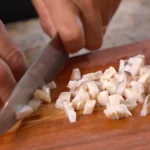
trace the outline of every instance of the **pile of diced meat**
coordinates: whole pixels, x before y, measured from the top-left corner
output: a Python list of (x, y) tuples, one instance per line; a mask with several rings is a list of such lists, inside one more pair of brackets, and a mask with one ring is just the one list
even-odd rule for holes
[[(108, 119), (115, 119), (117, 120), (126, 117), (132, 116), (132, 111), (137, 107), (138, 103), (143, 103), (143, 107), (140, 114), (142, 116), (147, 116), (150, 112), (150, 66), (145, 65), (145, 59), (144, 55), (139, 54), (138, 56), (132, 57), (127, 60), (120, 60), (120, 64), (117, 72), (115, 68), (110, 67), (103, 72), (101, 70), (93, 73), (89, 73), (82, 76), (80, 70), (77, 68), (73, 69), (71, 77), (67, 87), (69, 88), (69, 92), (62, 92), (56, 101), (56, 109), (64, 110), (68, 118), (71, 123), (76, 122), (77, 115), (76, 111), (83, 110), (83, 115), (89, 115), (93, 113), (95, 107), (101, 107), (101, 106), (105, 107), (104, 113)], [(34, 94), (34, 99), (30, 101), (27, 105), (19, 109), (16, 113), (16, 119), (21, 119), (27, 116), (37, 110), (41, 104), (41, 100), (49, 103), (51, 102), (50, 93), (50, 89), (56, 88), (56, 84), (53, 82), (44, 87), (40, 90), (36, 90)]]

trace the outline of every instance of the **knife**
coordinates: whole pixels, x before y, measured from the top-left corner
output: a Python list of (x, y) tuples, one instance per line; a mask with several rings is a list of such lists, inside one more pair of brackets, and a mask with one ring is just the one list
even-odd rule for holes
[(15, 113), (19, 108), (28, 103), (31, 99), (33, 94), (36, 89), (41, 87), (44, 84), (51, 82), (56, 76), (62, 68), (68, 59), (68, 55), (65, 51), (64, 47), (60, 38), (58, 34), (57, 36), (48, 43), (35, 61), (29, 68), (16, 86), (8, 100), (5, 104), (0, 113), (0, 134), (2, 134), (9, 130), (12, 127), (18, 122), (15, 118)]

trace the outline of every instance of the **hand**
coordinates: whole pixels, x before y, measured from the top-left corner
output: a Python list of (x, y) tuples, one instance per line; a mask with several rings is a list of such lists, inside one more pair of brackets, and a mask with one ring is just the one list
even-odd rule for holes
[(8, 99), (17, 82), (21, 77), (23, 75), (27, 68), (28, 67), (27, 62), (23, 54), (18, 48), (15, 43), (11, 40), (2, 22), (0, 20), (0, 102), (3, 103)]
[(100, 48), (103, 38), (103, 27), (107, 25), (117, 8), (120, 2), (120, 0), (32, 0), (35, 7), (39, 15), (42, 27), (48, 35), (52, 37), (56, 35), (57, 31), (58, 32), (62, 40), (67, 51), (72, 53), (77, 51), (84, 47), (89, 48), (87, 49), (94, 50)]

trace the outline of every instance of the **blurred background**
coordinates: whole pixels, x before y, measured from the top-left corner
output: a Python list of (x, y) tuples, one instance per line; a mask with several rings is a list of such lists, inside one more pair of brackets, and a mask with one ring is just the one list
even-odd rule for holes
[[(34, 59), (35, 59), (37, 55), (49, 40), (49, 38), (43, 31), (40, 25), (39, 20), (30, 0), (14, 0), (12, 1), (8, 0), (4, 0), (6, 1), (0, 1), (0, 10), (1, 18), (6, 25), (8, 31), (11, 36), (24, 52), (30, 64)], [(132, 43), (150, 38), (150, 1), (148, 0), (122, 0), (122, 2), (118, 10), (114, 16), (109, 26), (104, 38), (104, 42), (102, 47), (101, 49)], [(87, 52), (84, 48), (81, 51), (76, 54), (72, 55), (71, 56), (83, 54)], [(9, 12), (10, 14), (6, 16), (5, 14), (8, 14), (8, 6), (7, 9), (3, 7), (6, 2), (9, 6)], [(16, 6), (13, 4), (17, 4)]]

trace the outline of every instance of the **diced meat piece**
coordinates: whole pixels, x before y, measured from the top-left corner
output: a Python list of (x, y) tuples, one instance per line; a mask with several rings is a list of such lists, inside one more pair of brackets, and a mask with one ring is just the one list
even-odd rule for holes
[(100, 82), (100, 87), (102, 90), (106, 90), (106, 88), (108, 84), (109, 81), (101, 79)]
[(124, 99), (123, 98), (120, 94), (113, 94), (115, 95), (110, 95), (109, 98), (109, 103), (112, 105), (116, 105), (120, 104), (120, 101)]
[(125, 78), (127, 78), (127, 76), (125, 72), (120, 72), (122, 73), (118, 73), (114, 75), (114, 77), (117, 81), (117, 83), (122, 83), (120, 82), (124, 81)]
[(137, 76), (139, 73), (140, 68), (144, 65), (144, 63), (142, 59), (140, 58), (130, 58), (128, 61), (128, 65), (126, 65), (124, 71), (130, 72), (132, 76)]
[(87, 102), (85, 101), (90, 100), (90, 97), (88, 92), (81, 88), (78, 93), (77, 93), (75, 97), (72, 101), (73, 107), (75, 109), (77, 109), (77, 103), (80, 101)]
[(100, 81), (95, 81), (96, 84), (99, 90), (100, 92), (101, 90), (101, 85)]
[(141, 109), (140, 116), (145, 116), (149, 114), (150, 114), (150, 95), (148, 94), (145, 99), (142, 110)]
[(101, 78), (104, 80), (108, 80), (117, 73), (114, 67), (108, 67), (110, 68), (106, 69)]
[(88, 89), (87, 83), (89, 82), (84, 82), (78, 86), (77, 91), (78, 92), (81, 88), (85, 90), (86, 92)]
[(43, 91), (41, 90), (36, 90), (34, 93), (34, 97), (35, 99), (44, 101), (48, 103), (52, 102), (51, 101), (51, 99), (50, 95), (49, 95)]
[(71, 96), (73, 99), (75, 97), (77, 92), (73, 90), (70, 90)]
[(98, 103), (99, 104), (103, 106), (106, 106), (107, 102), (108, 104), (109, 98), (108, 91), (101, 91), (98, 95), (97, 99)]
[(76, 90), (78, 86), (78, 81), (73, 80), (75, 81), (71, 80), (70, 80), (67, 86), (70, 90)]
[(95, 82), (93, 81), (91, 81), (87, 83), (89, 95), (90, 95), (91, 99), (96, 99), (99, 92), (99, 90)]
[(56, 101), (56, 105), (55, 105), (57, 109), (64, 109), (63, 105), (63, 101), (65, 101), (69, 102), (71, 98), (71, 93), (69, 92), (64, 92), (60, 93), (60, 94), (57, 100)]
[(15, 118), (16, 116), (16, 120), (20, 120), (23, 119), (33, 113), (33, 111), (32, 107), (28, 106), (29, 105), (25, 105), (22, 107), (17, 111), (16, 110)]
[(119, 94), (123, 94), (125, 88), (126, 88), (127, 81), (126, 77), (118, 86), (116, 90), (116, 93)]
[(42, 101), (41, 103), (41, 100), (32, 99), (28, 104), (28, 106), (32, 107), (32, 108), (34, 112), (38, 110), (38, 109), (41, 105)]
[(108, 107), (107, 105), (107, 107), (104, 111), (105, 116), (109, 119), (112, 120), (116, 120), (117, 119), (116, 115), (116, 111), (114, 107), (110, 106)]
[(112, 107), (112, 105), (108, 107), (108, 108), (104, 110), (104, 112), (107, 118), (113, 120), (117, 119), (117, 120), (122, 118), (132, 116), (132, 115), (125, 105), (124, 104), (120, 104), (118, 105), (113, 105)]
[(144, 85), (145, 85), (150, 83), (150, 73), (146, 73), (142, 75), (141, 76), (138, 81), (140, 83)]
[(143, 62), (143, 66), (145, 63), (145, 56), (141, 54), (139, 54), (133, 57), (134, 58), (141, 58)]
[(72, 80), (74, 80), (79, 81), (81, 78), (81, 73), (79, 69), (77, 68), (76, 68), (72, 70), (71, 79)]
[(100, 80), (101, 75), (102, 77), (103, 72), (102, 71), (98, 71), (94, 73), (90, 73), (83, 75), (82, 79), (83, 78), (86, 78), (90, 81), (96, 80)]
[(57, 87), (55, 82), (53, 81), (49, 83), (46, 85), (46, 86), (51, 89), (51, 90), (56, 88)]
[(69, 102), (63, 101), (63, 104), (64, 110), (70, 122), (72, 123), (76, 122), (76, 113), (73, 108), (71, 103)]
[(126, 62), (125, 60), (120, 60), (120, 63), (118, 72), (123, 72), (124, 70), (124, 69)]
[(90, 80), (87, 78), (82, 78), (82, 79), (78, 81), (78, 87), (82, 84), (88, 82)]
[(123, 100), (122, 99), (121, 104), (124, 104), (126, 106), (129, 111), (133, 111), (137, 106), (137, 104), (136, 99), (125, 99), (127, 100)]
[(87, 100), (86, 105), (85, 103), (83, 114), (85, 115), (89, 115), (93, 113), (94, 108), (96, 104), (96, 100)]
[(106, 91), (107, 89), (109, 94), (114, 94), (117, 88), (118, 84), (116, 79), (115, 78), (111, 78), (108, 83), (106, 87)]
[(140, 83), (136, 81), (132, 81), (131, 84), (133, 91), (134, 92), (138, 93), (142, 93), (146, 91), (145, 90), (143, 84)]
[(144, 66), (140, 68), (139, 75), (141, 76), (147, 73), (150, 74), (150, 66)]
[(85, 105), (86, 101), (78, 101), (76, 105), (76, 110), (83, 110)]
[(137, 94), (136, 98), (139, 103), (143, 103), (145, 99), (146, 95), (144, 92), (142, 93), (137, 93)]

